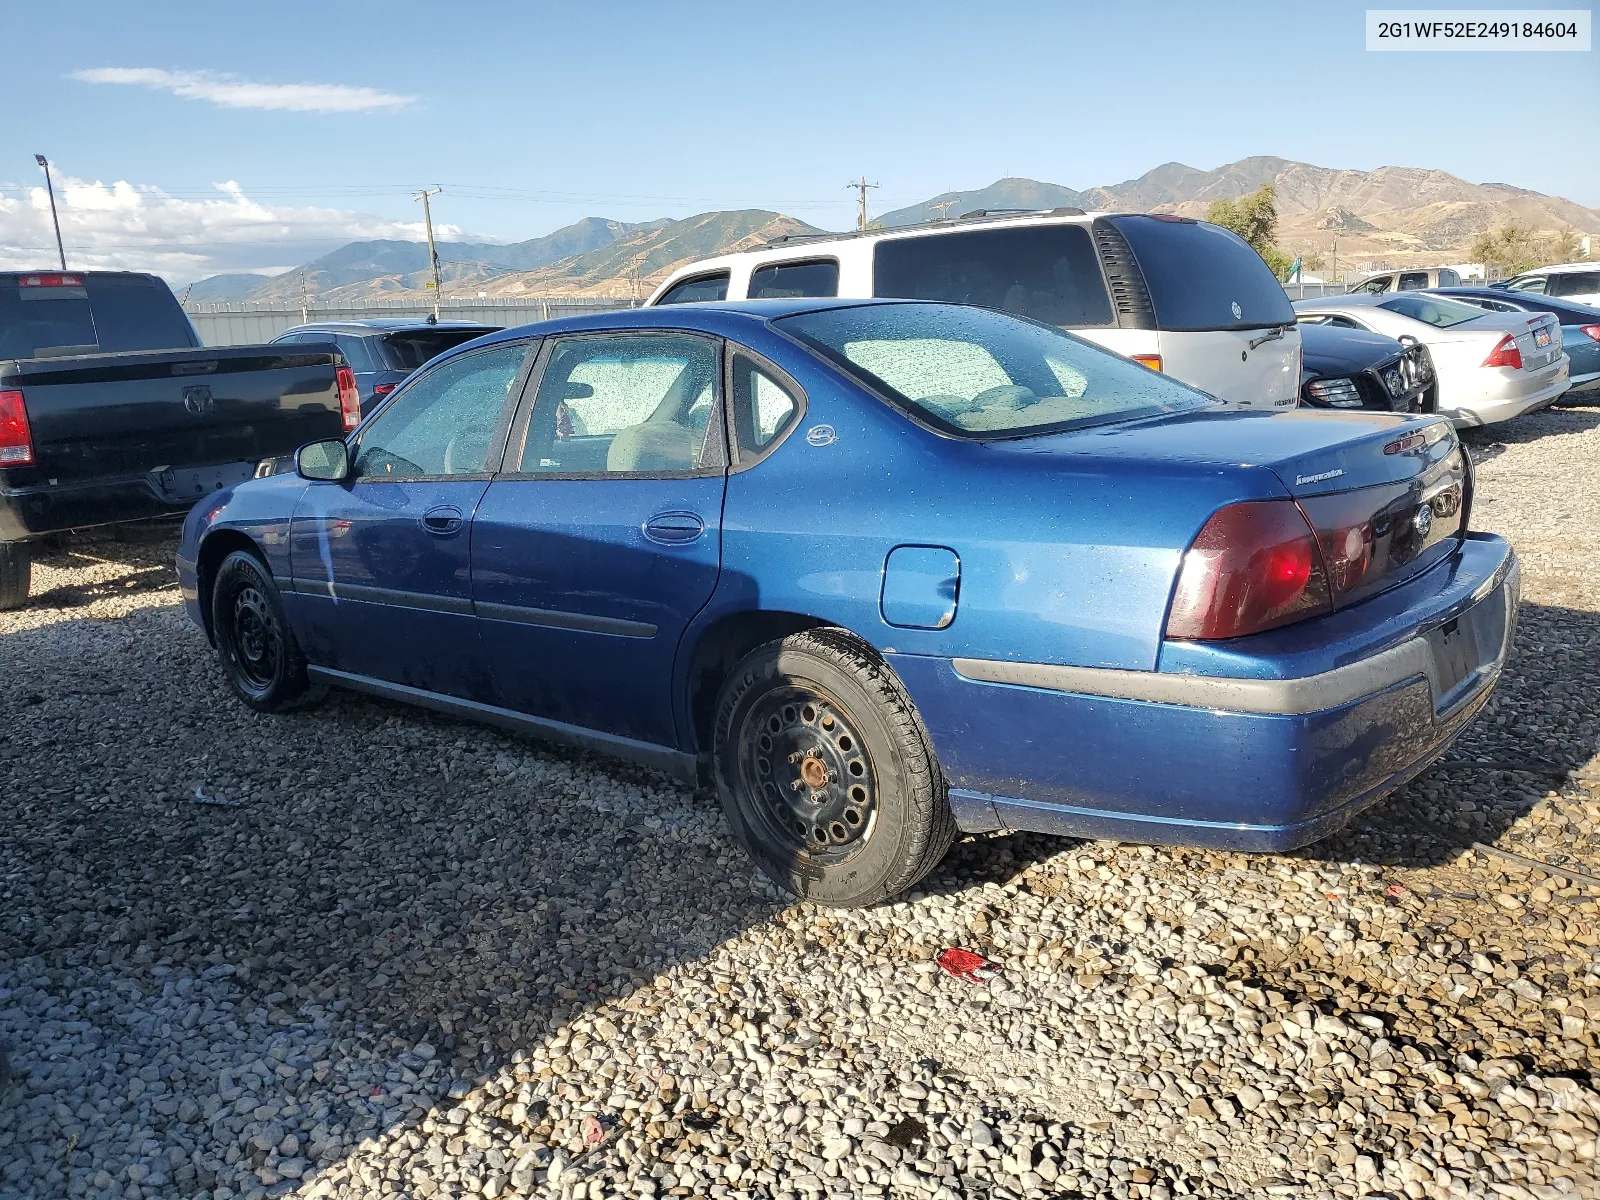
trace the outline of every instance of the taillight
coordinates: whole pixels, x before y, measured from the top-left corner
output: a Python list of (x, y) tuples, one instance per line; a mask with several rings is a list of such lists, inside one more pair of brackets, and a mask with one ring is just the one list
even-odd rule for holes
[(34, 460), (34, 453), (23, 393), (19, 390), (0, 390), (0, 466), (30, 465)]
[(1600, 343), (1600, 325), (1589, 325), (1580, 327), (1580, 332), (1587, 336), (1592, 340)]
[(1183, 557), (1166, 631), (1167, 637), (1183, 639), (1217, 639), (1244, 636), (1331, 611), (1329, 585), (1321, 554), (1312, 530), (1298, 505), (1292, 500), (1239, 502), (1214, 512)]
[(1485, 367), (1508, 367), (1514, 369), (1521, 369), (1523, 365), (1521, 354), (1512, 335), (1506, 334), (1481, 365)]
[(1163, 360), (1160, 354), (1135, 354), (1130, 356), (1133, 360), (1148, 368), (1158, 372), (1163, 370)]
[(394, 383), (376, 384), (373, 389), (374, 395), (380, 397), (385, 396), (394, 391), (398, 385)]
[(337, 366), (336, 371), (338, 393), (344, 428), (347, 432), (356, 429), (361, 422), (360, 398), (353, 370), (347, 366)]
[(48, 273), (25, 276), (18, 280), (18, 286), (23, 288), (36, 287), (70, 287), (75, 288), (83, 286), (81, 276), (67, 274)]

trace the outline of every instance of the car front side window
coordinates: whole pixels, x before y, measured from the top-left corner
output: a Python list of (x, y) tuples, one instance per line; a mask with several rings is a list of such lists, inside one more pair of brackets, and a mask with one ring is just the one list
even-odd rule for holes
[(1535, 276), (1513, 281), (1510, 285), (1511, 290), (1532, 292), (1538, 294), (1546, 294), (1546, 278)]
[(484, 473), (495, 432), (521, 372), (529, 343), (516, 341), (452, 358), (418, 376), (377, 415), (362, 433), (356, 454), (354, 478), (392, 480)]

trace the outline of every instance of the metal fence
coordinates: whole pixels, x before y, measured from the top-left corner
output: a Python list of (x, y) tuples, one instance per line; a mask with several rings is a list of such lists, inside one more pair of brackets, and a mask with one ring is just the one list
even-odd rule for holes
[[(308, 322), (361, 320), (370, 318), (425, 317), (433, 311), (429, 303), (408, 301), (374, 301), (363, 303), (302, 305), (280, 302), (189, 302), (184, 307), (205, 346), (262, 344), (291, 327)], [(472, 321), (497, 326), (510, 327), (565, 316), (635, 307), (638, 301), (618, 298), (585, 298), (560, 296), (507, 299), (470, 299), (441, 301), (440, 320)]]
[(1284, 289), (1291, 300), (1346, 294), (1350, 286), (1342, 282), (1302, 282), (1284, 284)]

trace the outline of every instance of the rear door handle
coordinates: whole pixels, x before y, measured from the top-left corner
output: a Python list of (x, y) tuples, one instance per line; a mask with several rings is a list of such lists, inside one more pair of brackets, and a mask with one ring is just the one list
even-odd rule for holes
[(436, 536), (448, 536), (459, 532), (463, 525), (463, 517), (459, 509), (453, 506), (444, 505), (435, 507), (426, 511), (421, 518), (421, 524), (425, 531)]
[(697, 513), (684, 511), (671, 511), (657, 514), (648, 519), (643, 526), (643, 534), (648, 540), (663, 545), (685, 545), (696, 541), (705, 531), (705, 523)]

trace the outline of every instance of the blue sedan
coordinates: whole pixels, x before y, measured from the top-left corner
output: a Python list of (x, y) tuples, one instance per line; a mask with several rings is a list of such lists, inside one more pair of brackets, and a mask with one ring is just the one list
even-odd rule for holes
[(178, 559), (184, 599), (237, 695), (256, 711), (282, 711), (337, 685), (624, 757), (715, 787), (733, 831), (769, 876), (819, 903), (866, 905), (907, 889), (935, 865), (959, 831), (1018, 830), (1256, 850), (1288, 850), (1326, 834), (1430, 764), (1485, 704), (1511, 644), (1518, 562), (1504, 539), (1470, 532), (1471, 471), (1448, 420), (1373, 413), (1223, 412), (1210, 397), (1056, 329), (992, 311), (923, 302), (787, 300), (620, 311), (512, 329), (463, 345), (415, 374), (348, 438), (302, 447), (296, 471), (220, 491), (187, 519)]

